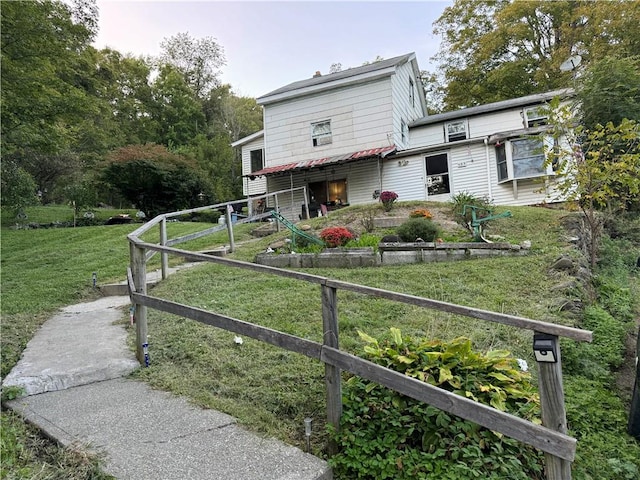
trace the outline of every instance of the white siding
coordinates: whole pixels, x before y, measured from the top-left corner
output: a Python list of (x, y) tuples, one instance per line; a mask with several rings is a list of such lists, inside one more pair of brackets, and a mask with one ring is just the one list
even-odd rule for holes
[(524, 128), (523, 119), (521, 115), (522, 107), (514, 109), (487, 114), (469, 118), (469, 133), (471, 138), (485, 137), (500, 132), (522, 129)]
[(398, 159), (389, 158), (384, 161), (383, 168), (383, 183), (382, 190), (390, 190), (395, 192), (399, 195), (398, 201), (421, 200), (425, 200), (426, 196), (424, 174), (425, 176), (424, 155), (419, 155), (414, 157), (405, 157)]
[[(259, 138), (242, 146), (242, 175), (248, 175), (251, 171), (251, 163), (250, 154), (251, 150), (264, 149), (264, 138)], [(243, 181), (243, 195), (248, 196), (259, 195), (265, 193), (267, 185), (265, 177), (258, 177), (252, 180), (244, 176)], [(264, 159), (264, 153), (263, 156), (263, 161), (267, 162)]]
[[(409, 62), (397, 68), (396, 74), (391, 77), (392, 91), (393, 115), (393, 130), (394, 134), (393, 139), (395, 144), (400, 149), (405, 149), (409, 146), (408, 127), (406, 131), (405, 141), (402, 140), (402, 135), (401, 124), (403, 120), (407, 124), (427, 114), (422, 109), (418, 88), (422, 88), (418, 79), (415, 78), (411, 62)], [(411, 104), (410, 85), (410, 79), (413, 83), (413, 105)]]
[[(265, 106), (265, 136), (267, 140), (266, 155), (268, 167), (298, 161), (311, 160), (389, 145), (388, 135), (393, 132), (392, 117), (392, 100), (390, 80), (388, 77), (370, 83), (357, 85), (327, 93), (310, 96)], [(331, 119), (332, 144), (314, 147), (311, 138), (311, 123)]]
[(434, 145), (443, 144), (445, 140), (443, 127), (442, 123), (413, 128), (410, 130), (411, 148), (415, 148)]
[(455, 195), (464, 191), (472, 193), (477, 196), (489, 196), (489, 184), (485, 144), (481, 143), (479, 144), (470, 144), (450, 149), (449, 157), (449, 171), (450, 177), (451, 195)]

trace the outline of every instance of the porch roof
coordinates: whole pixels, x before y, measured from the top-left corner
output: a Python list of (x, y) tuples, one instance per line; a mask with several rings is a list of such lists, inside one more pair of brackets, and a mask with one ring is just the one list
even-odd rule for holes
[(380, 147), (339, 155), (304, 161), (296, 162), (268, 167), (250, 173), (244, 176), (251, 177), (264, 176), (310, 169), (327, 165), (337, 164), (341, 164), (353, 161), (377, 157), (383, 158), (395, 152), (397, 146), (391, 145), (392, 146)]

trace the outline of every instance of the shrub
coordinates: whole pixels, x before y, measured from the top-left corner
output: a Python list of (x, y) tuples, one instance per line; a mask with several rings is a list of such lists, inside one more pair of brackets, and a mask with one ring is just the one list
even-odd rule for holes
[(348, 241), (345, 246), (353, 248), (360, 247), (373, 247), (376, 249), (381, 240), (379, 236), (368, 233), (363, 233), (359, 238)]
[(423, 218), (432, 219), (432, 214), (429, 210), (425, 209), (416, 209), (418, 210), (413, 210), (409, 215), (410, 218)]
[(420, 238), (426, 242), (433, 242), (439, 235), (439, 229), (437, 225), (429, 219), (423, 217), (421, 218), (412, 218), (398, 227), (397, 233), (404, 242), (413, 242)]
[(380, 195), (380, 201), (382, 202), (384, 210), (388, 212), (392, 209), (394, 203), (398, 197), (398, 193), (391, 191), (383, 191)]
[[(336, 474), (341, 478), (391, 478), (399, 480), (421, 478), (455, 479), (464, 478), (503, 479), (537, 479), (542, 477), (542, 456), (534, 449), (467, 421), (368, 381), (354, 376), (345, 382), (341, 431), (333, 434), (341, 451), (330, 460)], [(391, 328), (392, 340), (380, 342), (360, 332), (360, 336), (366, 341), (365, 357), (369, 360), (430, 384), (530, 420), (537, 418), (539, 408), (537, 395), (528, 373), (520, 371), (517, 360), (505, 351), (494, 351), (484, 354), (472, 351), (470, 339), (459, 338), (448, 343), (403, 337), (398, 329)]]
[[(464, 206), (473, 206), (487, 211), (492, 209), (494, 206), (491, 200), (487, 196), (478, 197), (468, 192), (464, 191), (452, 196), (452, 212), (457, 223), (471, 231), (472, 231), (471, 223), (472, 219), (470, 208), (465, 210)], [(488, 222), (484, 222), (484, 226), (486, 227)]]
[(348, 241), (353, 239), (354, 235), (345, 227), (328, 227), (321, 231), (320, 237), (325, 243), (329, 247), (336, 247), (345, 245)]

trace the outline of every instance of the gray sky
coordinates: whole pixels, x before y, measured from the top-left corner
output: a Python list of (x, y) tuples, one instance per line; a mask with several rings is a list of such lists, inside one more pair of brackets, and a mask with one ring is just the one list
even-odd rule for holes
[(222, 82), (231, 84), (236, 94), (257, 97), (292, 82), (311, 77), (317, 70), (326, 75), (332, 63), (341, 63), (343, 69), (358, 66), (379, 56), (387, 58), (415, 51), (421, 70), (434, 70), (430, 58), (437, 52), (440, 40), (432, 34), (432, 24), (453, 1), (365, 2), (311, 1), (307, 2), (189, 1), (150, 1), (98, 0), (99, 14), (99, 34), (94, 44), (98, 49), (108, 46), (122, 52), (136, 55), (155, 55), (159, 53), (161, 40), (186, 31), (194, 38), (213, 37), (224, 49), (227, 63), (222, 70)]

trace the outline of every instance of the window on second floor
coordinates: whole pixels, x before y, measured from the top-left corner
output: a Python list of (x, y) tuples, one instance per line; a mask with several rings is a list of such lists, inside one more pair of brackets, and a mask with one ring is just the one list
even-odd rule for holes
[(496, 146), (496, 158), (498, 174), (498, 181), (501, 182), (512, 180), (532, 178), (553, 174), (553, 169), (549, 166), (545, 166), (545, 158), (544, 139), (537, 137), (528, 137), (508, 140)]
[(412, 107), (416, 106), (415, 105), (415, 100), (414, 83), (412, 79), (409, 79), (409, 100)]
[(445, 126), (446, 141), (451, 142), (468, 139), (467, 132), (467, 120), (461, 120), (457, 121), (446, 123)]
[(524, 110), (524, 122), (526, 128), (533, 128), (531, 127), (546, 125), (548, 122), (548, 116), (546, 112), (544, 107), (540, 106), (535, 107), (531, 107)]
[(407, 141), (408, 134), (408, 130), (407, 123), (403, 120), (405, 119), (401, 119), (401, 140), (403, 143)]
[(312, 137), (312, 142), (313, 146), (320, 146), (330, 144), (332, 143), (332, 139), (331, 124), (330, 120), (326, 120), (326, 121), (311, 123)]
[(250, 153), (251, 172), (255, 172), (264, 169), (263, 153), (263, 149), (258, 149), (256, 150), (251, 150)]

